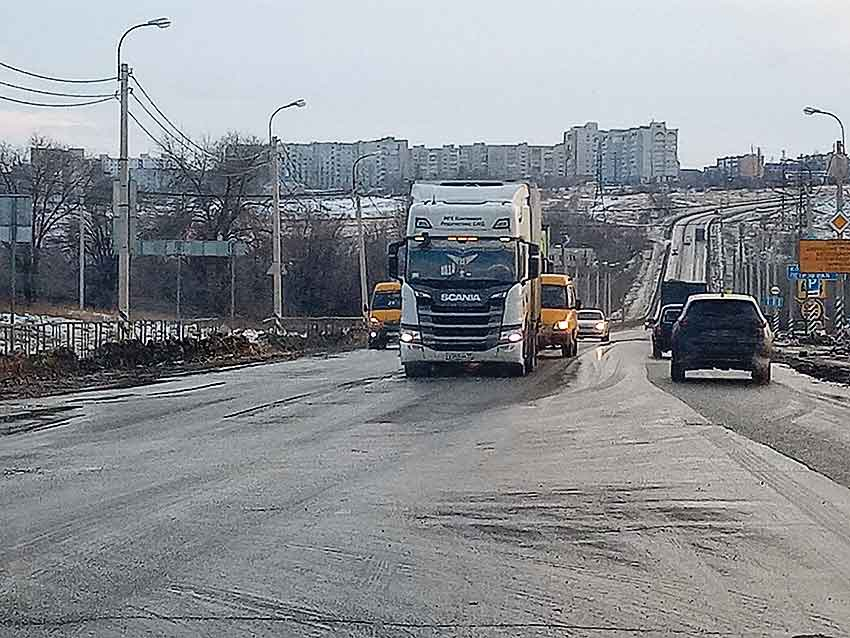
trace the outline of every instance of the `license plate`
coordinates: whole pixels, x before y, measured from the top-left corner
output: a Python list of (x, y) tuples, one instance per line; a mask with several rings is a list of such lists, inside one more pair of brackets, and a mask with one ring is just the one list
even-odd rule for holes
[(472, 356), (471, 353), (445, 353), (445, 361), (465, 361), (470, 360)]

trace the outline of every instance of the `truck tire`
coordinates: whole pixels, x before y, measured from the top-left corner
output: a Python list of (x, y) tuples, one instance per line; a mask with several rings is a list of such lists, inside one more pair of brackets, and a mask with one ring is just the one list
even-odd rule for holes
[(513, 363), (511, 364), (506, 364), (506, 371), (508, 376), (513, 377), (523, 377), (527, 375), (527, 367), (525, 363)]
[(652, 358), (655, 359), (661, 359), (662, 357), (662, 352), (660, 348), (656, 344), (654, 340), (652, 342)]
[(561, 352), (562, 358), (570, 358), (572, 355), (572, 347), (570, 343), (566, 343), (561, 346)]
[(407, 378), (419, 378), (428, 376), (429, 370), (428, 364), (418, 363), (409, 363), (404, 365), (404, 373)]
[(683, 367), (676, 360), (675, 355), (671, 362), (671, 380), (675, 383), (682, 383), (686, 380), (685, 375), (685, 371)]
[(769, 362), (766, 366), (760, 366), (752, 371), (752, 378), (754, 382), (760, 385), (768, 385), (771, 381), (771, 366)]
[(578, 355), (578, 335), (577, 333), (573, 335), (572, 342), (572, 356), (575, 357)]

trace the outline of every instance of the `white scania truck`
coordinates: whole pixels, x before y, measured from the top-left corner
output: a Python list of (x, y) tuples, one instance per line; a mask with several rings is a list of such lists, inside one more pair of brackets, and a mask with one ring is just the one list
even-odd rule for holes
[(402, 312), (400, 331), (400, 357), (407, 377), (427, 375), (437, 365), (476, 363), (504, 365), (511, 375), (525, 375), (537, 366), (537, 336), (540, 319), (540, 290), (542, 215), (538, 190), (528, 183), (492, 181), (444, 181), (435, 183), (420, 182), (413, 184), (405, 239), (389, 246), (389, 274), (401, 280)]

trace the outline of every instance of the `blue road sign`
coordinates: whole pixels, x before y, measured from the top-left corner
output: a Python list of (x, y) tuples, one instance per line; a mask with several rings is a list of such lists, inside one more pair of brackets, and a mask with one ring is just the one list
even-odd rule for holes
[(801, 273), (798, 264), (789, 264), (787, 267), (787, 278), (790, 280), (804, 279), (809, 280), (822, 280), (834, 281), (838, 280), (838, 273), (827, 273), (823, 272), (815, 273)]
[(767, 296), (764, 300), (764, 304), (766, 307), (777, 308), (783, 308), (783, 297), (779, 296)]
[(805, 278), (805, 286), (806, 296), (810, 298), (817, 298), (821, 296), (821, 280), (817, 279), (809, 278)]

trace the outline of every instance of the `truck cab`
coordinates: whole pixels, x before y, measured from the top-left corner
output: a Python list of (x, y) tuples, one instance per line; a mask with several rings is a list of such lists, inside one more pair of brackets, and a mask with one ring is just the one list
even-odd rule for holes
[(374, 289), (371, 300), (368, 319), (369, 336), (368, 343), (370, 349), (384, 349), (390, 344), (398, 341), (401, 316), (401, 285), (398, 281), (378, 282)]
[(546, 273), (541, 275), (541, 326), (538, 339), (538, 349), (551, 348), (559, 348), (563, 357), (567, 358), (576, 356), (577, 352), (578, 329), (577, 312), (581, 307), (581, 303), (577, 298), (576, 288), (572, 278), (564, 274)]
[(498, 365), (513, 375), (525, 375), (536, 367), (540, 318), (540, 284), (542, 229), (542, 213), (538, 189), (524, 182), (487, 181), (418, 182), (412, 186), (405, 239), (389, 246), (389, 273), (401, 280), (402, 312), (399, 353), (407, 377), (427, 376), (436, 366), (468, 365)]

